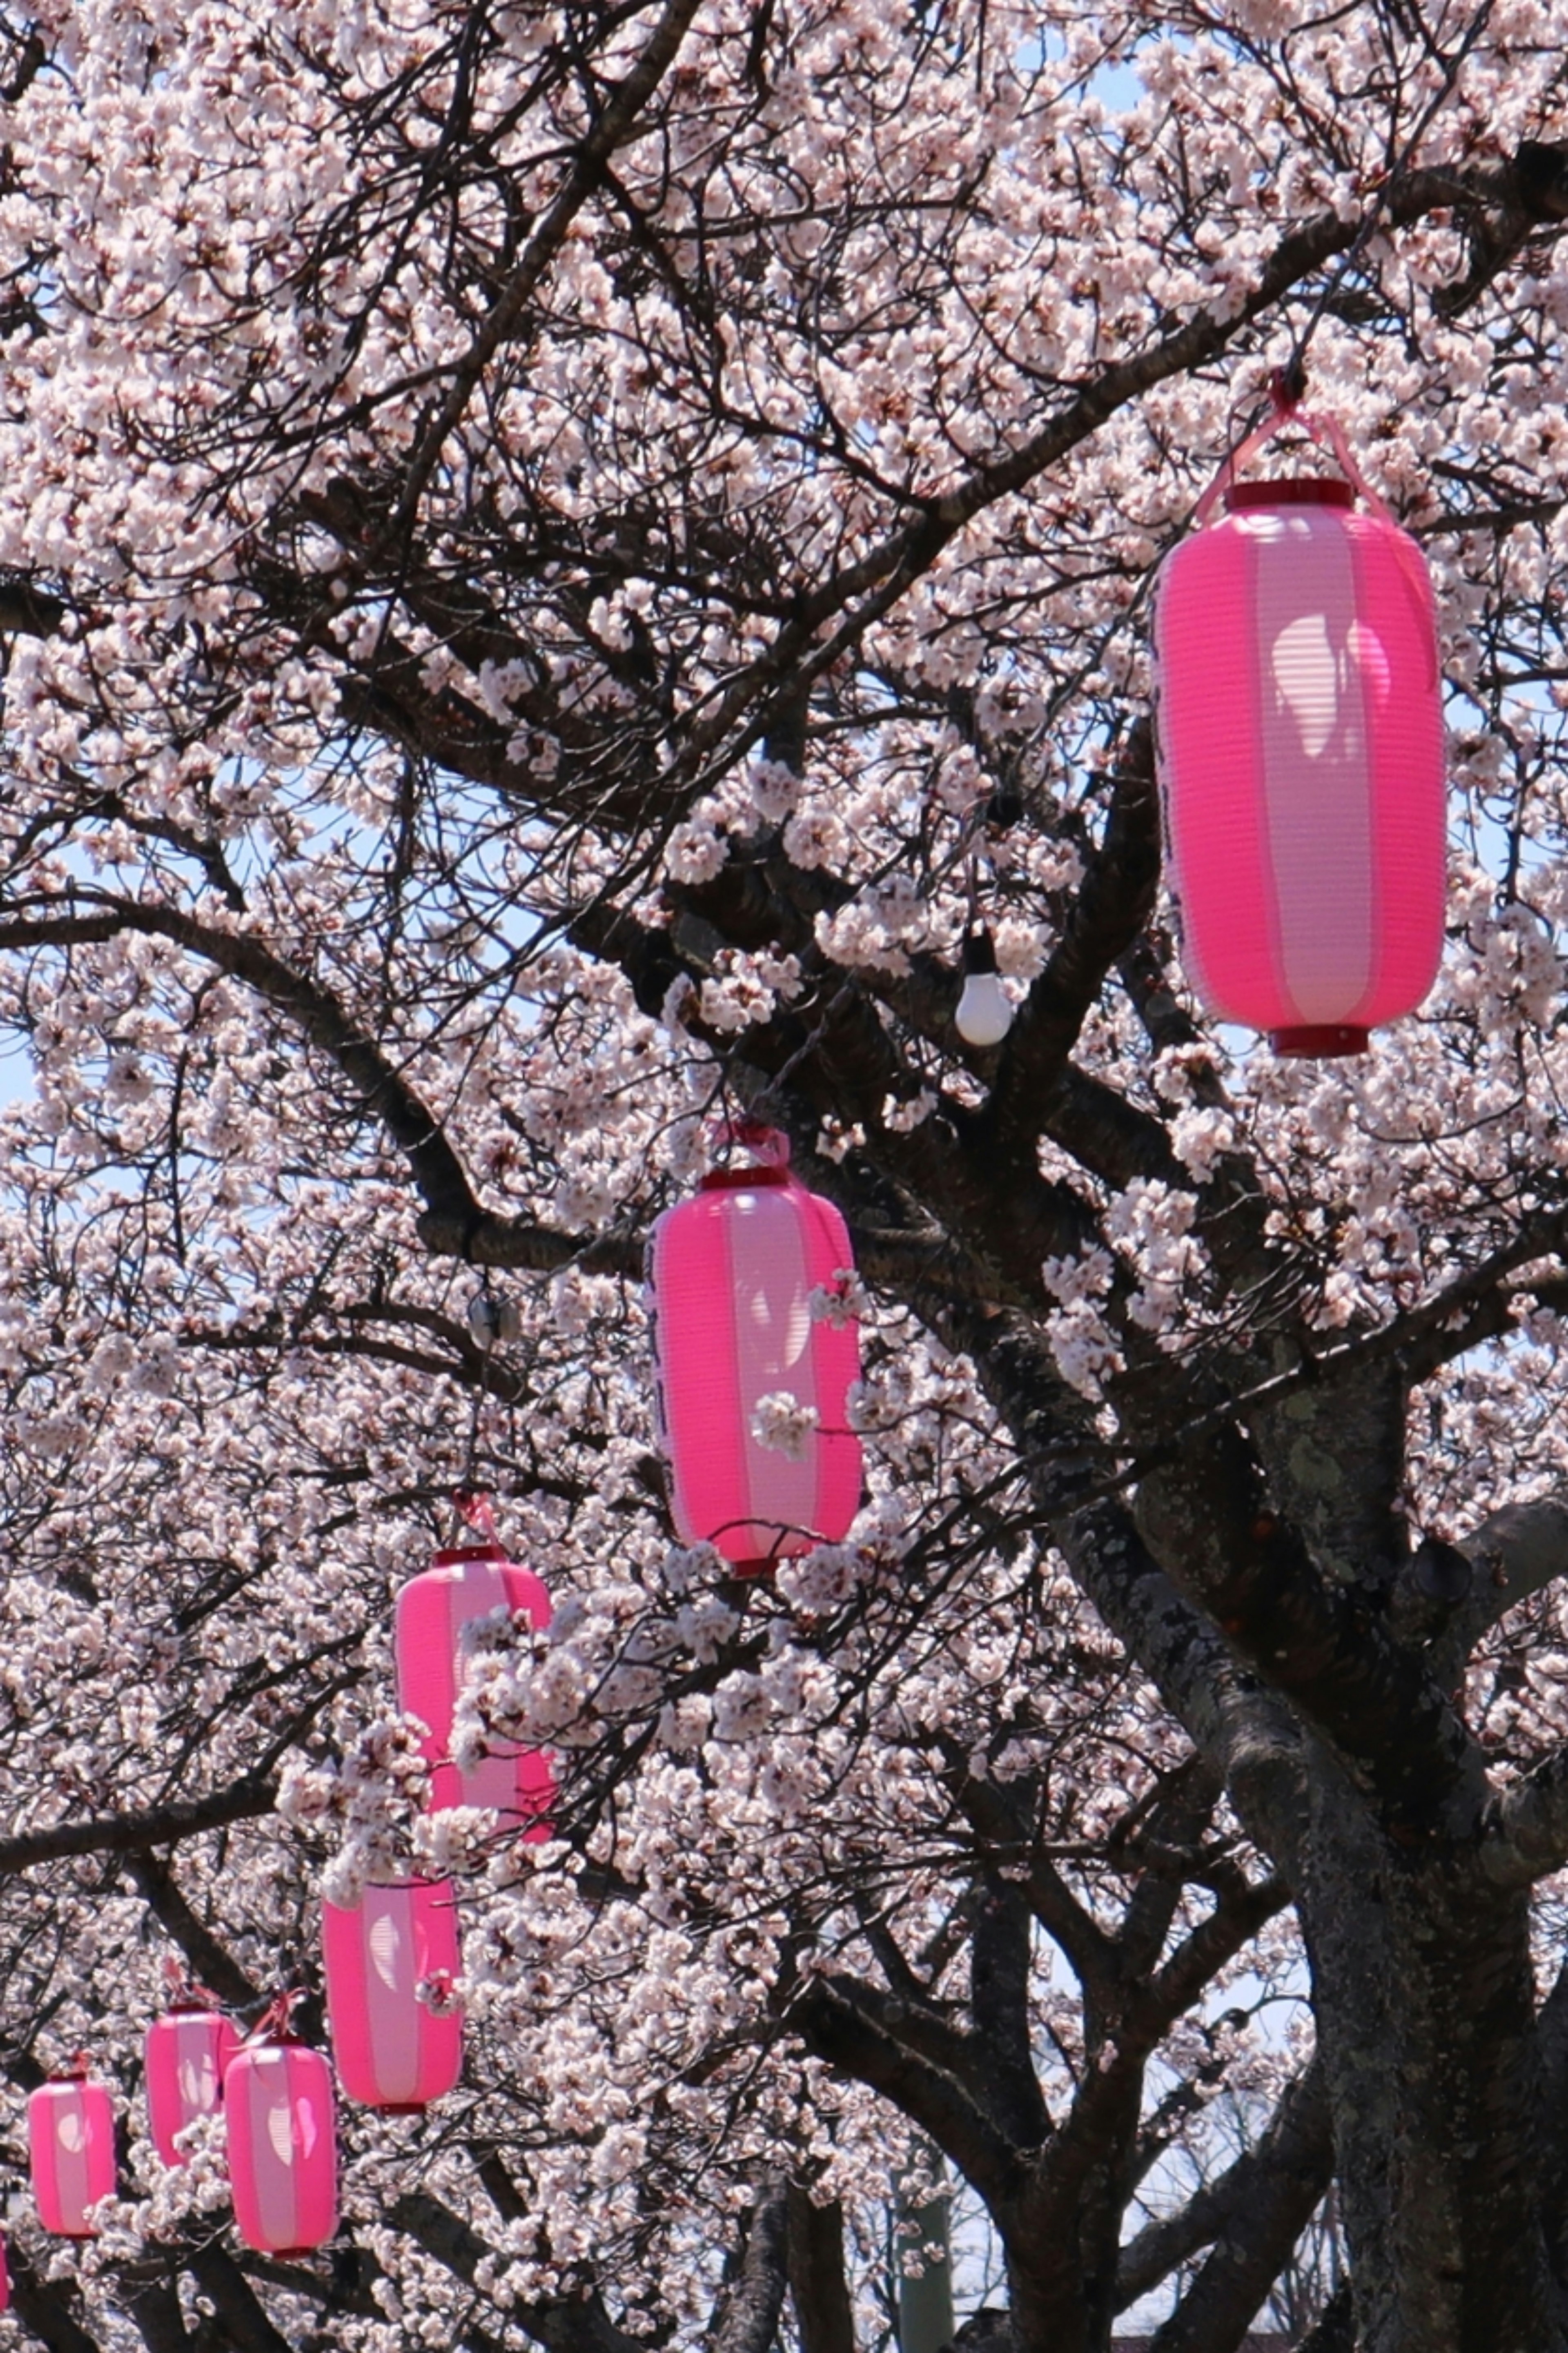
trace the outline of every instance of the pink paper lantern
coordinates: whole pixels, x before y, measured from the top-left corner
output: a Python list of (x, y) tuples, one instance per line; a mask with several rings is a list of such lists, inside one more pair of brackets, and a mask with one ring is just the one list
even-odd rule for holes
[(4, 2240), (0, 2240), (0, 2315), (4, 2314), (10, 2308), (10, 2275)]
[(39, 2219), (46, 2231), (66, 2236), (83, 2237), (97, 2235), (88, 2212), (101, 2200), (113, 2194), (117, 2181), (112, 2102), (108, 2088), (79, 2077), (49, 2081), (33, 2091), (28, 2099), (28, 2131), (31, 2179)]
[(395, 1645), (399, 1709), (420, 1718), (429, 1729), (421, 1751), (432, 1763), (432, 1810), (459, 1805), (492, 1808), (512, 1823), (525, 1822), (524, 1842), (541, 1842), (553, 1835), (548, 1815), (557, 1792), (548, 1758), (539, 1752), (504, 1745), (464, 1771), (450, 1760), (452, 1725), (466, 1668), (463, 1628), (501, 1609), (524, 1616), (541, 1631), (549, 1624), (550, 1600), (539, 1577), (509, 1559), (498, 1545), (486, 1544), (437, 1554), (430, 1568), (409, 1580), (397, 1596)]
[(224, 2086), (230, 2179), (236, 2223), (244, 2241), (259, 2252), (288, 2255), (308, 2253), (332, 2236), (337, 2222), (335, 2111), (330, 2066), (320, 2052), (294, 2042), (278, 2042), (244, 2046), (227, 2069)]
[(221, 2104), (225, 2070), (239, 2050), (240, 2039), (230, 2021), (208, 2007), (176, 2007), (147, 2027), (144, 2046), (145, 2080), (149, 2124), (154, 2146), (164, 2165), (184, 2164), (185, 2153), (175, 2146), (175, 2135), (201, 2116), (215, 2113)]
[(786, 1140), (767, 1131), (751, 1144), (769, 1165), (716, 1170), (704, 1179), (697, 1194), (658, 1218), (650, 1238), (647, 1266), (662, 1441), (670, 1468), (672, 1519), (683, 1543), (710, 1542), (739, 1574), (763, 1574), (781, 1556), (843, 1538), (860, 1505), (862, 1447), (847, 1425), (846, 1394), (859, 1374), (858, 1329), (852, 1316), (833, 1308), (853, 1267), (848, 1231), (837, 1208), (792, 1179)]
[(1232, 489), (1225, 516), (1174, 549), (1160, 575), (1155, 627), (1160, 760), (1171, 886), (1179, 904), (1184, 966), (1201, 1000), (1214, 1017), (1266, 1031), (1281, 1055), (1330, 1055), (1364, 1051), (1370, 1029), (1417, 1007), (1432, 984), (1442, 950), (1445, 890), (1444, 738), (1435, 612), (1426, 566), (1415, 543), (1382, 512), (1356, 512), (1349, 482), (1304, 477)]
[(399, 2113), (417, 2112), (454, 2087), (461, 2069), (462, 2023), (458, 2011), (439, 2015), (417, 1995), (419, 1985), (450, 1986), (461, 1968), (454, 1891), (449, 1882), (370, 1885), (355, 1906), (323, 1905), (323, 1944), (327, 2001), (337, 2074), (348, 2096), (362, 2104)]

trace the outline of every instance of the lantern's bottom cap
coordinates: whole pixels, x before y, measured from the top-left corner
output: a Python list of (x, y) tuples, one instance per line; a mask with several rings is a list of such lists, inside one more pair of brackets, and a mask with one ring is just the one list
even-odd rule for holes
[(421, 2116), (425, 2114), (427, 2103), (420, 2101), (401, 2103), (382, 2102), (375, 2104), (382, 2114), (394, 2116)]
[(1329, 1058), (1363, 1053), (1369, 1050), (1370, 1032), (1364, 1028), (1343, 1025), (1317, 1025), (1271, 1031), (1269, 1042), (1275, 1054), (1283, 1058)]

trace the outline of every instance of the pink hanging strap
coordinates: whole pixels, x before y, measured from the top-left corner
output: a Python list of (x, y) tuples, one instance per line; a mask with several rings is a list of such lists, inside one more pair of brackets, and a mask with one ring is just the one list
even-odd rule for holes
[(283, 1990), (277, 1994), (243, 2040), (242, 2048), (247, 2050), (259, 2045), (289, 2042), (295, 2040), (291, 2022), (293, 2009), (304, 1999), (304, 1989), (297, 1988)]
[(170, 2012), (189, 2011), (217, 2011), (222, 2008), (220, 1998), (190, 1976), (173, 1956), (164, 1957), (163, 1971)]
[(461, 1488), (453, 1492), (453, 1501), (460, 1516), (466, 1525), (485, 1537), (492, 1545), (500, 1546), (493, 1499), (488, 1493)]
[(747, 1119), (735, 1119), (719, 1122), (715, 1141), (718, 1148), (738, 1147), (749, 1153), (754, 1160), (762, 1166), (788, 1169), (791, 1147), (788, 1137), (764, 1122)]
[(1385, 502), (1369, 484), (1354, 460), (1341, 427), (1333, 417), (1305, 409), (1286, 382), (1286, 371), (1276, 370), (1270, 381), (1271, 414), (1235, 448), (1228, 452), (1195, 507), (1192, 518), (1194, 526), (1202, 528), (1245, 462), (1288, 424), (1295, 424), (1331, 452), (1345, 479), (1372, 512), (1391, 524), (1395, 521)]

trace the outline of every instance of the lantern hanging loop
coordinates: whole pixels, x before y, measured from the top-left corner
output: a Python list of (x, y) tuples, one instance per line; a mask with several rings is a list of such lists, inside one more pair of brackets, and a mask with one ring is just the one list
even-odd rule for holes
[(499, 1545), (499, 1540), (493, 1496), (469, 1484), (453, 1490), (452, 1503), (463, 1525), (480, 1535), (491, 1545)]
[(288, 2044), (299, 2040), (291, 2022), (293, 2010), (306, 1997), (306, 1988), (284, 1989), (275, 1995), (245, 2037), (241, 2048), (247, 2050), (270, 2044)]
[(718, 1123), (715, 1136), (715, 1149), (721, 1152), (737, 1148), (746, 1152), (761, 1166), (787, 1170), (791, 1157), (791, 1145), (787, 1134), (760, 1119), (742, 1116), (725, 1118)]
[(221, 1999), (193, 1977), (174, 1956), (166, 1956), (164, 1962), (163, 1975), (167, 1994), (167, 2006), (170, 2011), (189, 2010), (217, 2011), (222, 2008)]
[(1192, 511), (1192, 525), (1201, 529), (1222, 497), (1232, 491), (1238, 468), (1287, 426), (1297, 427), (1331, 453), (1345, 480), (1373, 513), (1388, 525), (1398, 527), (1389, 507), (1361, 474), (1339, 421), (1330, 414), (1303, 408), (1287, 380), (1287, 370), (1280, 369), (1270, 379), (1270, 413), (1227, 453)]

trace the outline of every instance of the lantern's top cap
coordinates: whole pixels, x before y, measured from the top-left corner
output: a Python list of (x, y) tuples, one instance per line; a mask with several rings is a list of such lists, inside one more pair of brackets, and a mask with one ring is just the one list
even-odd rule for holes
[(713, 1169), (701, 1178), (698, 1190), (754, 1189), (770, 1187), (786, 1187), (792, 1181), (788, 1166), (759, 1166)]
[(1354, 505), (1355, 491), (1349, 482), (1332, 476), (1297, 476), (1231, 486), (1225, 492), (1224, 504), (1229, 513), (1283, 506), (1320, 505), (1348, 509)]

